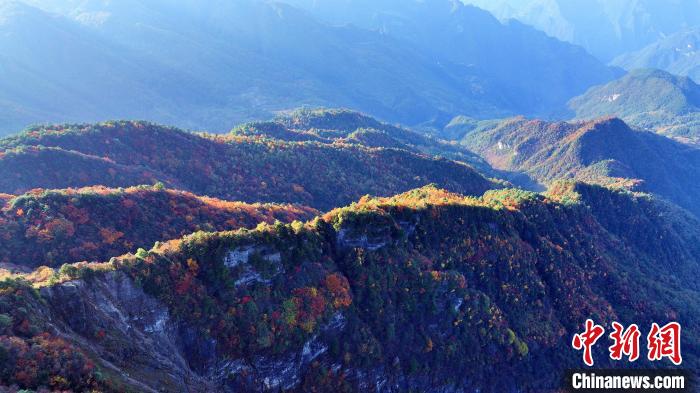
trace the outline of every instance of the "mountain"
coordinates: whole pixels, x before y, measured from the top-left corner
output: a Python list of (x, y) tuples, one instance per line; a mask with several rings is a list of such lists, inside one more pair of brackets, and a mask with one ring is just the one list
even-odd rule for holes
[[(622, 74), (616, 69), (602, 66), (600, 62), (581, 48), (552, 38), (533, 28), (514, 21), (503, 24), (486, 11), (451, 0), (404, 1), (400, 0), (350, 0), (339, 2), (327, 2), (311, 0), (284, 0), (305, 9), (334, 25), (353, 25), (381, 32), (385, 36), (391, 36), (411, 43), (422, 53), (427, 53), (444, 67), (457, 67), (457, 72), (461, 74), (468, 70), (489, 83), (483, 84), (476, 80), (472, 82), (473, 88), (499, 96), (507, 109), (516, 114), (528, 114), (541, 117), (560, 117), (567, 112), (561, 102), (584, 91), (598, 81), (606, 81)], [(472, 111), (452, 112), (452, 115), (465, 114), (473, 117), (488, 118)]]
[[(647, 327), (654, 321), (678, 320), (683, 326), (683, 368), (698, 370), (698, 254), (698, 221), (650, 198), (583, 184), (558, 184), (546, 196), (514, 190), (493, 191), (474, 199), (427, 187), (389, 198), (367, 198), (304, 224), (261, 226), (251, 231), (195, 234), (101, 264), (66, 265), (59, 270), (45, 268), (0, 282), (0, 348), (2, 381), (32, 390), (44, 385), (57, 389), (120, 391), (190, 390), (195, 391), (437, 391), (453, 390), (493, 392), (559, 390), (564, 369), (578, 367), (581, 355), (570, 348), (571, 338), (591, 315), (608, 329), (612, 320)], [(597, 367), (625, 367), (609, 359), (605, 346), (593, 348)], [(641, 367), (667, 367), (641, 359)]]
[(397, 148), (432, 156), (441, 156), (470, 164), (482, 173), (494, 174), (493, 170), (482, 158), (465, 148), (454, 143), (379, 121), (365, 114), (345, 109), (301, 109), (281, 114), (272, 121), (247, 123), (236, 127), (230, 132), (234, 135), (268, 138), (272, 138), (292, 142), (300, 142), (304, 141), (343, 144), (358, 144), (371, 147)]
[(637, 51), (623, 54), (615, 58), (612, 62), (615, 66), (621, 67), (629, 70), (643, 68), (652, 68), (661, 69), (677, 75), (687, 76), (700, 83), (700, 28), (682, 31), (660, 38), (659, 40)]
[(278, 139), (236, 135), (219, 136), (189, 133), (178, 129), (158, 126), (149, 123), (124, 121), (95, 124), (37, 127), (18, 135), (0, 140), (0, 192), (19, 194), (35, 188), (61, 189), (99, 185), (110, 187), (123, 187), (162, 182), (166, 187), (233, 201), (295, 203), (326, 210), (349, 203), (365, 194), (390, 195), (432, 183), (456, 192), (479, 195), (488, 189), (501, 186), (484, 177), (465, 163), (394, 148), (370, 147), (355, 143), (291, 142)]
[(434, 136), (429, 136), (382, 122), (360, 113), (343, 109), (321, 109), (309, 110), (305, 109), (286, 113), (272, 121), (247, 123), (233, 129), (231, 134), (260, 138), (271, 138), (289, 141), (309, 141), (338, 144), (358, 144), (370, 147), (395, 148), (407, 150), (419, 154), (443, 157), (468, 164), (473, 167), (480, 173), (490, 178), (501, 179), (523, 188), (538, 190), (542, 187), (522, 172), (511, 172), (494, 169), (481, 157), (455, 142), (441, 139)]
[[(392, 34), (357, 26), (334, 26), (306, 12), (285, 4), (258, 0), (194, 2), (126, 0), (120, 2), (35, 0), (26, 2), (3, 0), (0, 4), (0, 121), (0, 132), (7, 133), (34, 123), (93, 122), (114, 119), (142, 119), (189, 128), (223, 132), (239, 122), (271, 118), (275, 112), (303, 106), (347, 107), (361, 110), (388, 121), (439, 128), (456, 114), (465, 113), (480, 118), (501, 117), (520, 113), (550, 115), (566, 110), (565, 101), (591, 86), (612, 80), (618, 74), (577, 47), (557, 41), (524, 26), (504, 26), (487, 13), (471, 7), (462, 7), (452, 14), (449, 0), (432, 0), (433, 14), (451, 25), (447, 35), (442, 33), (441, 24), (421, 25)], [(430, 33), (422, 42), (411, 39)]]
[(538, 181), (548, 184), (557, 179), (573, 179), (606, 185), (623, 187), (656, 194), (694, 213), (699, 214), (700, 189), (696, 180), (700, 174), (700, 149), (650, 132), (633, 130), (622, 121), (614, 118), (572, 123), (559, 122), (553, 123), (537, 120), (529, 120), (522, 118), (514, 118), (498, 122), (488, 122), (465, 136), (462, 143), (475, 152), (481, 155), (497, 169), (523, 171)]
[(0, 1), (0, 82), (0, 117), (3, 133), (23, 128), (31, 122), (41, 122), (53, 119), (76, 119), (81, 117), (85, 120), (118, 114), (110, 109), (119, 106), (124, 113), (130, 113), (137, 117), (145, 117), (152, 108), (151, 102), (158, 98), (147, 87), (150, 74), (157, 74), (156, 69), (140, 62), (127, 51), (91, 34), (81, 26), (71, 21), (48, 14), (19, 2), (9, 1)]
[(688, 77), (679, 77), (660, 70), (646, 69), (632, 71), (623, 77), (604, 85), (593, 87), (584, 94), (571, 100), (569, 106), (575, 111), (577, 119), (589, 119), (605, 116), (616, 116), (635, 126), (647, 129), (688, 142), (700, 142), (698, 130), (700, 123), (700, 86)]
[(602, 60), (607, 61), (625, 53), (638, 50), (659, 40), (683, 30), (700, 26), (700, 3), (694, 0), (681, 0), (669, 2), (661, 2), (652, 0), (472, 0), (463, 0), (464, 3), (472, 4), (489, 11), (504, 21), (512, 18), (533, 26), (560, 40), (580, 45)]
[(0, 238), (4, 239), (0, 247), (0, 262), (24, 267), (53, 266), (78, 261), (105, 261), (142, 247), (150, 248), (156, 241), (168, 241), (200, 230), (220, 231), (254, 227), (260, 223), (289, 222), (296, 220), (306, 221), (318, 214), (317, 210), (295, 205), (249, 204), (196, 196), (190, 193), (154, 187), (141, 186), (127, 189), (112, 189), (101, 187), (61, 190), (34, 190), (27, 194), (14, 197), (5, 202), (0, 219)]
[[(0, 83), (5, 89), (2, 100), (12, 111), (7, 112), (15, 122), (2, 127), (4, 132), (22, 128), (30, 122), (96, 121), (117, 118), (141, 118), (193, 128), (223, 131), (240, 121), (270, 117), (272, 112), (304, 105), (319, 106), (345, 106), (371, 110), (376, 115), (409, 123), (423, 122), (451, 108), (465, 107), (480, 113), (503, 112), (466, 90), (463, 83), (437, 67), (430, 59), (391, 39), (361, 29), (328, 27), (290, 7), (261, 1), (245, 0), (226, 5), (210, 3), (195, 12), (184, 2), (146, 2), (130, 0), (121, 2), (86, 2), (69, 15), (59, 16), (15, 2), (7, 2), (2, 10), (6, 23), (1, 24), (4, 73)], [(365, 58), (373, 58), (372, 64), (362, 63)], [(299, 42), (313, 42), (312, 47)], [(44, 58), (56, 59), (49, 64)]]
[[(674, 369), (686, 374), (690, 385), (700, 374), (700, 140), (695, 129), (700, 90), (691, 78), (648, 69), (629, 73), (601, 62), (579, 45), (561, 41), (516, 20), (501, 21), (489, 12), (457, 0), (0, 0), (0, 132), (24, 130), (0, 139), (0, 392), (115, 392), (509, 393), (562, 391), (568, 371), (582, 367), (582, 352), (571, 347), (591, 319), (611, 333), (618, 322), (645, 335), (656, 325), (682, 324), (682, 366), (666, 359), (615, 360), (603, 338), (592, 350), (596, 369)], [(525, 12), (572, 41), (605, 54), (647, 43), (700, 18), (699, 0), (675, 0), (664, 7), (652, 0), (523, 0), (503, 13)], [(511, 0), (494, 0), (490, 7), (509, 7)]]

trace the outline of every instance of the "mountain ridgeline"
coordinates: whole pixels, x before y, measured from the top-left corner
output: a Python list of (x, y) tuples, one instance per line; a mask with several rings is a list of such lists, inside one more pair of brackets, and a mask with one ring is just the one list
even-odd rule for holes
[[(684, 368), (698, 368), (698, 259), (698, 221), (646, 197), (577, 183), (558, 183), (546, 196), (514, 190), (490, 191), (480, 198), (470, 198), (427, 187), (389, 198), (367, 198), (304, 224), (262, 226), (254, 230), (196, 234), (102, 264), (67, 265), (58, 270), (46, 268), (2, 283), (0, 353), (4, 356), (3, 381), (27, 388), (49, 385), (61, 389), (123, 391), (187, 390), (192, 391), (419, 391), (434, 392), (448, 390), (493, 392), (558, 389), (564, 369), (579, 366), (581, 355), (570, 349), (570, 338), (590, 316), (608, 327), (612, 320), (649, 326), (652, 321), (678, 320), (684, 326)], [(619, 366), (599, 347), (593, 352), (597, 366)], [(72, 353), (71, 363), (54, 362), (66, 353)], [(35, 353), (43, 360), (27, 363)], [(660, 365), (640, 360), (646, 367)]]
[[(501, 20), (515, 19), (539, 29), (556, 38), (582, 46), (592, 54), (605, 61), (609, 61), (615, 58), (625, 58), (629, 52), (634, 59), (636, 50), (641, 54), (661, 43), (677, 41), (674, 37), (684, 31), (700, 25), (700, 4), (694, 0), (679, 0), (671, 2), (661, 2), (653, 0), (468, 0), (464, 3), (473, 4), (491, 12)], [(671, 59), (683, 57), (683, 47), (675, 46), (665, 54)], [(612, 63), (621, 66), (625, 64), (616, 59)], [(676, 54), (670, 52), (680, 49)]]
[(297, 220), (307, 221), (317, 215), (318, 211), (303, 206), (272, 204), (249, 204), (202, 197), (186, 192), (165, 189), (160, 186), (141, 186), (125, 189), (112, 189), (101, 187), (60, 190), (39, 190), (8, 199), (0, 217), (0, 262), (29, 267), (52, 266), (83, 260), (96, 262), (108, 260), (139, 248), (150, 248), (155, 242), (172, 240), (197, 231), (221, 231), (256, 227), (259, 223), (291, 222)]
[[(515, 21), (501, 23), (488, 12), (460, 1), (429, 0), (423, 1), (379, 0), (352, 0), (340, 2), (325, 2), (310, 0), (286, 0), (335, 25), (356, 25), (410, 42), (413, 47), (437, 60), (441, 67), (452, 71), (468, 84), (469, 91), (479, 94), (484, 102), (495, 102), (496, 106), (520, 114), (550, 118), (569, 114), (561, 102), (581, 93), (591, 86), (622, 75), (622, 71), (613, 67), (606, 67), (581, 47), (556, 40), (529, 26)], [(459, 113), (469, 113), (473, 116), (484, 118), (483, 114), (464, 106)]]
[(549, 184), (558, 179), (571, 179), (653, 193), (699, 215), (700, 190), (697, 181), (700, 175), (700, 149), (651, 132), (632, 129), (619, 119), (612, 118), (581, 122), (549, 122), (519, 118), (501, 121), (484, 122), (464, 136), (462, 143), (471, 150), (481, 155), (495, 168), (512, 171), (522, 171), (544, 184)]
[(161, 182), (167, 187), (234, 201), (297, 203), (324, 210), (349, 203), (367, 194), (388, 196), (433, 182), (454, 192), (476, 195), (499, 185), (481, 175), (470, 166), (461, 162), (424, 155), (402, 149), (367, 146), (353, 143), (329, 143), (325, 141), (289, 141), (232, 134), (224, 136), (195, 134), (142, 122), (110, 122), (91, 125), (73, 125), (32, 128), (17, 136), (0, 140), (0, 173), (6, 174), (0, 181), (0, 193), (17, 194), (36, 188), (62, 188), (90, 186), (97, 184), (109, 187), (122, 187)]
[(662, 37), (657, 41), (637, 51), (623, 54), (614, 59), (612, 64), (628, 70), (651, 68), (663, 70), (678, 75), (687, 76), (700, 83), (700, 29), (696, 28), (687, 29)]
[(645, 69), (632, 71), (623, 77), (604, 85), (594, 87), (584, 94), (571, 100), (569, 106), (575, 111), (577, 119), (592, 119), (604, 116), (616, 116), (635, 126), (653, 131), (685, 142), (696, 143), (700, 142), (700, 86), (690, 78), (673, 75), (661, 70)]

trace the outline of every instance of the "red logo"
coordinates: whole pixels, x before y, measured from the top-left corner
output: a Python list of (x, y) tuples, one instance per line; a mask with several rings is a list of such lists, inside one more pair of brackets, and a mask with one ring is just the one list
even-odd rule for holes
[(591, 350), (592, 347), (604, 333), (605, 331), (603, 327), (599, 325), (595, 325), (591, 319), (586, 320), (586, 330), (582, 333), (574, 335), (572, 342), (573, 348), (579, 350), (583, 349), (583, 360), (586, 365), (591, 366), (594, 364)]
[(680, 343), (681, 325), (675, 322), (672, 322), (660, 328), (657, 323), (652, 323), (652, 328), (647, 337), (648, 345), (648, 359), (651, 361), (660, 360), (667, 356), (675, 365), (680, 365), (682, 362)]
[(632, 323), (625, 331), (623, 325), (613, 321), (612, 326), (615, 331), (608, 336), (615, 342), (609, 347), (610, 357), (614, 360), (621, 360), (623, 355), (628, 356), (628, 361), (633, 362), (639, 358), (639, 338), (641, 334), (637, 325)]
[[(653, 322), (647, 338), (647, 346), (648, 352), (647, 357), (649, 361), (658, 361), (667, 358), (676, 365), (680, 365), (682, 361), (680, 344), (681, 326), (676, 322), (671, 322), (662, 327)], [(613, 331), (609, 336), (613, 344), (608, 347), (610, 358), (614, 360), (622, 360), (625, 356), (629, 362), (635, 362), (640, 356), (639, 342), (641, 334), (639, 327), (635, 324), (630, 325), (626, 330), (622, 324), (616, 322), (612, 322)], [(605, 330), (603, 326), (595, 324), (593, 320), (587, 319), (585, 325), (585, 331), (574, 335), (572, 341), (572, 347), (577, 350), (583, 350), (583, 361), (588, 367), (593, 366), (592, 348), (604, 334)]]

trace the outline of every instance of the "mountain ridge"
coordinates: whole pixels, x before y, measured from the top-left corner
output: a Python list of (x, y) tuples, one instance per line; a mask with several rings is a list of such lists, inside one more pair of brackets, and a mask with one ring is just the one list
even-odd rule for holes
[(700, 168), (700, 149), (650, 132), (631, 129), (621, 119), (609, 118), (569, 123), (563, 122), (553, 123), (522, 118), (514, 118), (499, 122), (486, 122), (482, 127), (468, 133), (461, 142), (473, 151), (481, 155), (496, 168), (515, 171), (523, 171), (535, 179), (547, 184), (562, 178), (573, 178), (583, 181), (654, 193), (698, 214), (697, 203), (700, 193), (694, 182)]
[(3, 240), (0, 250), (0, 263), (29, 267), (48, 266), (57, 267), (64, 263), (83, 261), (105, 261), (143, 247), (150, 247), (157, 241), (169, 241), (200, 230), (216, 231), (233, 230), (239, 228), (252, 228), (261, 223), (272, 224), (277, 221), (288, 223), (297, 220), (305, 221), (319, 214), (315, 209), (297, 205), (263, 204), (247, 204), (197, 196), (186, 192), (165, 189), (160, 186), (149, 187), (145, 186), (120, 189), (93, 186), (88, 188), (60, 190), (34, 190), (26, 194), (9, 198), (2, 209), (0, 236)]
[[(28, 130), (21, 135), (0, 140), (0, 173), (7, 173), (0, 181), (0, 190), (13, 194), (23, 193), (34, 188), (73, 188), (100, 184), (110, 187), (123, 187), (162, 182), (169, 187), (224, 199), (252, 202), (278, 202), (297, 203), (324, 210), (349, 202), (365, 194), (386, 195), (431, 183), (435, 183), (453, 191), (476, 195), (499, 184), (484, 177), (471, 167), (464, 163), (395, 148), (369, 147), (361, 145), (313, 142), (288, 142), (277, 139), (230, 135), (193, 134), (175, 128), (157, 126), (150, 123), (125, 121), (86, 125), (41, 127)], [(323, 162), (323, 170), (319, 169), (319, 162)], [(56, 160), (58, 154), (65, 160)]]
[(664, 71), (653, 69), (642, 69), (632, 71), (623, 77), (604, 85), (592, 87), (584, 94), (571, 100), (568, 105), (576, 114), (576, 119), (589, 119), (602, 116), (616, 116), (635, 126), (655, 131), (661, 134), (696, 144), (700, 138), (697, 131), (697, 126), (700, 122), (700, 87), (691, 78), (673, 75)]
[[(64, 386), (84, 386), (91, 381), (108, 390), (127, 387), (144, 390), (181, 384), (206, 389), (260, 390), (271, 389), (357, 391), (387, 384), (433, 391), (445, 388), (508, 391), (524, 387), (557, 388), (562, 367), (578, 365), (581, 356), (569, 350), (570, 336), (591, 315), (606, 326), (612, 319), (642, 323), (670, 318), (683, 322), (685, 339), (695, 343), (698, 292), (691, 282), (698, 269), (696, 255), (686, 251), (700, 244), (691, 237), (677, 237), (672, 226), (643, 225), (635, 231), (608, 216), (625, 203), (623, 221), (645, 218), (657, 223), (667, 222), (665, 215), (657, 215), (654, 200), (597, 187), (570, 183), (555, 188), (546, 196), (514, 190), (492, 191), (480, 198), (466, 197), (427, 187), (389, 198), (369, 198), (305, 224), (262, 226), (252, 231), (196, 234), (102, 264), (80, 264), (23, 275), (40, 289), (36, 295), (21, 282), (3, 281), (0, 312), (12, 316), (5, 330), (17, 337), (13, 343), (29, 342), (72, 329), (65, 339), (75, 351), (89, 349), (84, 358), (96, 360), (95, 365), (64, 380)], [(684, 362), (691, 368), (698, 361), (692, 345), (684, 347)], [(55, 334), (41, 336), (45, 315), (52, 315)], [(497, 377), (473, 367), (473, 361), (503, 370)], [(133, 343), (120, 327), (130, 322), (139, 339)], [(25, 310), (44, 310), (33, 314), (26, 331), (21, 328)], [(596, 364), (614, 364), (603, 351), (595, 352)], [(108, 305), (122, 311), (124, 322), (106, 312)], [(528, 376), (536, 369), (551, 377), (535, 380)], [(29, 369), (22, 386), (32, 387), (33, 369)], [(103, 369), (101, 356), (108, 356), (114, 369)], [(391, 329), (391, 321), (414, 329)], [(654, 252), (662, 241), (668, 254)], [(63, 369), (52, 369), (52, 375), (66, 375)], [(645, 247), (636, 247), (641, 240), (651, 242)], [(103, 378), (88, 379), (101, 370)], [(48, 347), (40, 341), (34, 347)]]
[(464, 0), (464, 2), (476, 5), (492, 12), (501, 20), (515, 19), (536, 27), (550, 35), (565, 41), (581, 45), (602, 60), (609, 61), (618, 56), (644, 47), (684, 29), (695, 27), (700, 23), (699, 15), (700, 7), (694, 0), (683, 0), (671, 3), (659, 3), (652, 0), (589, 1), (573, 0)]
[(693, 29), (683, 30), (673, 34), (661, 38), (656, 42), (649, 45), (637, 51), (623, 54), (612, 60), (611, 64), (629, 70), (643, 68), (653, 68), (662, 69), (670, 73), (689, 77), (700, 83), (700, 52), (697, 51), (700, 44), (700, 30), (696, 28)]

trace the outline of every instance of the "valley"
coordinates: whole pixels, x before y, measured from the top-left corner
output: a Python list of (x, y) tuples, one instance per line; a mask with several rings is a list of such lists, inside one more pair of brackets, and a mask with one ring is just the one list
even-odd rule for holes
[(682, 372), (684, 392), (697, 392), (700, 361), (700, 92), (697, 75), (700, 11), (697, 0), (676, 0), (662, 4), (651, 0), (176, 0), (0, 0), (0, 393), (210, 393), (415, 393), (562, 393), (571, 389), (568, 372), (656, 375)]

